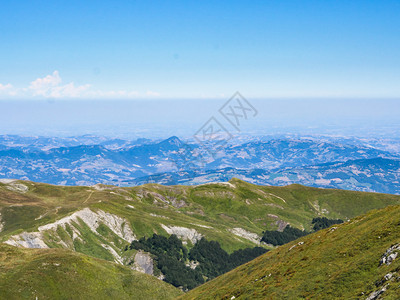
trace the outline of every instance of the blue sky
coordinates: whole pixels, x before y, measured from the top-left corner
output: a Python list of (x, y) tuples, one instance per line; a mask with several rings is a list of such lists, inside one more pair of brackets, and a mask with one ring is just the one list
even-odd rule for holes
[(237, 90), (249, 98), (310, 97), (348, 97), (363, 98), (400, 97), (400, 1), (367, 1), (3, 1), (0, 6), (0, 99), (82, 98), (197, 98), (227, 98)]

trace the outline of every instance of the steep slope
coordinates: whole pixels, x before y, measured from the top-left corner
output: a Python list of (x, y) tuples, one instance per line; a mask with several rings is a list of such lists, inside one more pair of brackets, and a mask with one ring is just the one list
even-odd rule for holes
[(315, 233), (280, 247), (191, 291), (182, 297), (182, 299), (369, 299), (398, 299), (400, 292), (399, 282), (400, 276), (400, 206), (390, 206), (384, 209), (372, 211), (368, 214), (357, 217), (348, 222)]
[(7, 299), (172, 299), (181, 294), (181, 291), (151, 276), (134, 271), (126, 267), (62, 249), (22, 249), (11, 246), (0, 244), (0, 299)]

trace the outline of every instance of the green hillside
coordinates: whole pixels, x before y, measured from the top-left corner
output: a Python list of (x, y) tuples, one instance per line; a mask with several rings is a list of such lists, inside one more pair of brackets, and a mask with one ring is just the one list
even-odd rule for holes
[(183, 292), (151, 276), (134, 271), (126, 267), (70, 251), (59, 249), (23, 249), (0, 244), (0, 299), (172, 299)]
[[(383, 208), (393, 204), (400, 204), (400, 196), (326, 189), (311, 188), (298, 185), (283, 187), (259, 186), (234, 179), (226, 183), (207, 184), (196, 186), (165, 186), (153, 184), (124, 188), (103, 185), (74, 187), (56, 186), (26, 181), (7, 181), (0, 184), (0, 242), (21, 247), (67, 249), (86, 255), (86, 260), (96, 258), (118, 263), (131, 269), (146, 272), (170, 282), (176, 281), (180, 274), (160, 273), (161, 269), (172, 265), (168, 262), (161, 263), (154, 253), (149, 254), (145, 247), (129, 247), (132, 241), (151, 237), (155, 234), (166, 237), (175, 235), (182, 241), (189, 254), (193, 246), (204, 237), (208, 241), (218, 241), (222, 248), (220, 257), (227, 257), (231, 254), (239, 258), (236, 250), (258, 246), (271, 249), (275, 247), (260, 242), (264, 230), (283, 230), (288, 223), (292, 227), (309, 231), (313, 228), (312, 219), (318, 217), (347, 220), (376, 208)], [(228, 264), (215, 273), (205, 262), (200, 267), (206, 275), (206, 279), (229, 269)], [(184, 269), (194, 262), (184, 258), (179, 263), (179, 268)], [(25, 250), (15, 250), (15, 255), (25, 253)], [(18, 260), (23, 267), (25, 258)], [(181, 280), (183, 288), (184, 290), (187, 283)], [(210, 254), (209, 246), (204, 246)], [(162, 277), (167, 274), (170, 278)]]
[(400, 206), (391, 206), (383, 209), (372, 211), (343, 224), (337, 225), (302, 238), (271, 251), (244, 265), (237, 268), (185, 294), (181, 299), (368, 299), (377, 299), (377, 295), (381, 293), (379, 299), (399, 299), (400, 289), (400, 258), (396, 256), (400, 253)]
[(166, 236), (175, 233), (190, 246), (203, 235), (209, 240), (218, 240), (223, 248), (230, 253), (240, 248), (253, 247), (258, 243), (264, 230), (282, 230), (287, 224), (302, 229), (311, 230), (311, 220), (315, 217), (323, 216), (333, 219), (339, 218), (345, 220), (356, 216), (376, 208), (382, 208), (392, 204), (400, 204), (400, 196), (327, 189), (310, 188), (298, 185), (282, 187), (258, 186), (234, 179), (227, 183), (208, 184), (191, 187), (187, 186), (164, 186), (152, 184), (128, 188), (100, 185), (89, 187), (63, 187), (25, 181), (17, 181), (0, 184), (0, 241), (7, 241), (11, 244), (35, 247), (66, 248), (96, 257), (112, 261), (125, 262), (124, 249), (134, 238), (149, 237), (155, 233)]

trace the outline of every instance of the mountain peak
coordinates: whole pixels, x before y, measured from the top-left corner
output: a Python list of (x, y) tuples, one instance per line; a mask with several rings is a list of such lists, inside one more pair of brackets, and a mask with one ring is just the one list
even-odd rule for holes
[(161, 142), (160, 144), (164, 144), (175, 145), (179, 147), (184, 144), (183, 143), (177, 136), (171, 136), (171, 137)]

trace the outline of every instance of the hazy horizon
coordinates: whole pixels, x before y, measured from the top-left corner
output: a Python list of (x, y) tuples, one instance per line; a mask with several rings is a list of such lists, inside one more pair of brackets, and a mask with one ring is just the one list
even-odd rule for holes
[[(200, 100), (106, 100), (25, 100), (1, 101), (0, 120), (0, 130), (2, 134), (16, 134), (54, 136), (69, 136), (87, 134), (133, 138), (147, 137), (152, 138), (164, 138), (174, 135), (184, 138), (192, 136), (209, 118), (220, 116), (218, 110), (228, 99)], [(238, 134), (263, 135), (282, 133), (327, 134), (337, 134), (365, 136), (373, 134), (395, 137), (397, 131), (400, 127), (400, 122), (397, 117), (400, 113), (400, 100), (394, 99), (247, 99), (257, 109), (258, 115), (243, 122), (243, 126)], [(228, 131), (230, 125), (225, 123)]]

